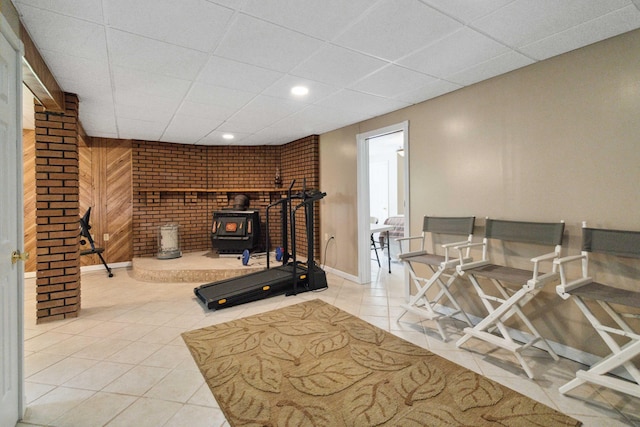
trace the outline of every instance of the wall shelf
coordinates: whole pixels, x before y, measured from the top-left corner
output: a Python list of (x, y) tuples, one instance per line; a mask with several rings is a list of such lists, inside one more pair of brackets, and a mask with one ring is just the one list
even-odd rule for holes
[(214, 189), (192, 188), (141, 188), (137, 190), (141, 193), (279, 193), (287, 190), (283, 188), (222, 188)]

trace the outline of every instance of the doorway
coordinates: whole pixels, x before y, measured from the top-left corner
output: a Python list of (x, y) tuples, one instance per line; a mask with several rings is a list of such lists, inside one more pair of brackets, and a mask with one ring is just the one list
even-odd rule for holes
[(372, 217), (376, 217), (380, 223), (402, 216), (404, 224), (404, 236), (408, 236), (409, 224), (409, 170), (408, 121), (357, 135), (357, 144), (358, 154), (357, 158), (358, 178), (357, 192), (358, 196), (358, 279), (359, 283), (369, 283), (371, 279), (371, 239), (370, 226)]

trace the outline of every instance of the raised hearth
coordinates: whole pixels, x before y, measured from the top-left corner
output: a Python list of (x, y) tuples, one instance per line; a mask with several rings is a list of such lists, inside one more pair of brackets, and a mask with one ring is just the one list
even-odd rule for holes
[(257, 258), (252, 258), (247, 266), (243, 266), (241, 260), (234, 256), (225, 256), (219, 257), (210, 251), (186, 253), (181, 257), (173, 259), (158, 259), (154, 257), (148, 257), (132, 258), (132, 276), (139, 280), (151, 282), (183, 282), (206, 283), (233, 277), (264, 269), (266, 265), (265, 257)]

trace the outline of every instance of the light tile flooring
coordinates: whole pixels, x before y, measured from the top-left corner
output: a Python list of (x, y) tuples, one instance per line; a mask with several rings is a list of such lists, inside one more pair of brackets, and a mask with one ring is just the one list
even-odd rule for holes
[(25, 342), (26, 416), (18, 426), (90, 427), (95, 426), (166, 426), (229, 426), (180, 337), (182, 332), (270, 310), (314, 298), (319, 298), (395, 334), (576, 418), (588, 426), (607, 426), (640, 425), (640, 399), (585, 385), (573, 390), (571, 397), (561, 395), (557, 388), (571, 378), (580, 365), (565, 359), (555, 362), (543, 352), (534, 349), (527, 355), (538, 378), (530, 381), (510, 355), (474, 340), (463, 349), (456, 349), (455, 342), (460, 335), (452, 322), (447, 328), (452, 338), (445, 344), (433, 329), (434, 325), (407, 314), (397, 324), (398, 306), (403, 300), (402, 267), (394, 263), (392, 274), (373, 266), (373, 283), (366, 285), (359, 285), (334, 275), (328, 274), (329, 289), (322, 292), (301, 294), (295, 297), (280, 296), (218, 311), (206, 311), (193, 296), (194, 283), (152, 283), (135, 280), (128, 269), (116, 269), (114, 278), (107, 278), (103, 270), (82, 275), (82, 309), (79, 318), (35, 325), (35, 280), (27, 279), (25, 293)]

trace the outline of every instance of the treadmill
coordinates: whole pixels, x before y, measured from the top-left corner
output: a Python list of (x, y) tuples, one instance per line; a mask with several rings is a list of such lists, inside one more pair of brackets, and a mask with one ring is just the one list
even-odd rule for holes
[[(233, 306), (282, 294), (293, 295), (304, 292), (324, 289), (328, 287), (325, 272), (314, 262), (314, 204), (326, 196), (326, 193), (315, 190), (307, 191), (305, 183), (301, 192), (293, 195), (292, 190), (295, 180), (293, 180), (287, 192), (287, 196), (269, 205), (266, 212), (266, 247), (269, 248), (269, 211), (276, 206), (281, 206), (281, 218), (283, 242), (283, 252), (282, 265), (275, 267), (270, 267), (269, 251), (267, 249), (267, 266), (265, 270), (251, 273), (242, 276), (209, 283), (194, 288), (194, 293), (198, 298), (208, 309), (215, 310)], [(304, 209), (308, 259), (306, 263), (298, 261), (296, 255), (296, 212), (300, 209)], [(288, 253), (288, 236), (290, 232), (291, 238), (292, 254)]]

